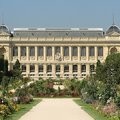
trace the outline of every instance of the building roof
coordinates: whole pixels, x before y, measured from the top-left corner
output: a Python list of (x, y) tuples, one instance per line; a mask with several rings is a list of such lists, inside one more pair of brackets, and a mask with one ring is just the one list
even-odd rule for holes
[(14, 28), (14, 33), (12, 34), (16, 37), (102, 37), (104, 34), (104, 32), (102, 28), (95, 28), (81, 29), (77, 28), (65, 29), (54, 29), (38, 28)]

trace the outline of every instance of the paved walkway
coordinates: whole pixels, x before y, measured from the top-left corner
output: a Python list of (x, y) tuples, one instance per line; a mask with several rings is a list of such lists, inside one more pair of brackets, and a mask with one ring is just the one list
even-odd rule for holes
[(63, 99), (65, 98), (58, 99), (54, 99), (50, 98), (52, 99), (43, 99), (42, 102), (41, 102), (32, 109), (18, 120), (92, 120), (94, 119), (90, 117), (87, 113), (82, 110), (80, 106), (79, 106), (75, 103), (74, 102), (72, 99), (68, 98), (67, 100), (67, 98)]

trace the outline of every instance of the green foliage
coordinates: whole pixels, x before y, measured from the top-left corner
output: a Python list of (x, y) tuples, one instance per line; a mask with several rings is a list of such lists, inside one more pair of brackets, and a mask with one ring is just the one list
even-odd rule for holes
[(20, 63), (18, 59), (17, 59), (13, 67), (13, 76), (15, 80), (23, 79), (22, 78), (22, 72), (20, 67)]
[[(19, 120), (20, 118), (21, 117), (26, 113), (32, 109), (34, 105), (35, 106), (42, 100), (40, 99), (36, 99), (29, 104), (19, 104), (19, 109), (20, 107), (19, 111), (15, 112), (7, 117), (5, 120)], [(0, 118), (0, 120), (1, 120), (1, 119)]]
[(40, 97), (41, 96), (49, 96), (55, 93), (55, 89), (53, 87), (53, 81), (48, 79), (47, 80), (39, 79), (40, 80), (33, 82), (35, 83), (32, 83), (28, 86), (26, 87), (29, 93), (33, 95), (34, 96)]
[(18, 111), (19, 107), (19, 106), (13, 103), (12, 101), (5, 98), (0, 98), (0, 102), (2, 99), (2, 103), (0, 103), (0, 117), (1, 115), (0, 120), (5, 120), (8, 118), (6, 117), (12, 114), (17, 111)]
[(109, 120), (104, 116), (105, 115), (95, 109), (91, 104), (87, 104), (83, 101), (79, 99), (75, 100), (74, 100), (77, 104), (81, 106), (83, 110), (84, 110), (91, 116), (96, 120)]
[(4, 76), (2, 79), (1, 86), (2, 84), (2, 95), (4, 96), (8, 94), (8, 91), (9, 79), (7, 76)]
[(8, 60), (4, 60), (4, 72), (6, 76), (8, 72)]
[(4, 71), (4, 57), (0, 57), (0, 71)]

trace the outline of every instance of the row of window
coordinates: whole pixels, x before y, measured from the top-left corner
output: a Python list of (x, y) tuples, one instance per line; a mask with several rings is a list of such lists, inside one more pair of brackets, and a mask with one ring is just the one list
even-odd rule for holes
[[(78, 65), (73, 65), (72, 68), (72, 72), (78, 72), (79, 70), (78, 69)], [(43, 72), (44, 70), (43, 65), (39, 65), (38, 68), (38, 72)], [(60, 65), (56, 65), (55, 73), (56, 72), (61, 72), (61, 68)], [(35, 72), (35, 65), (30, 65), (30, 72)], [(52, 65), (47, 65), (47, 72), (52, 72)], [(81, 72), (86, 72), (86, 65), (81, 65)], [(90, 65), (89, 69), (90, 67), (90, 72), (94, 72), (95, 70), (95, 66), (94, 65)], [(64, 68), (64, 72), (69, 72), (69, 65), (65, 65)], [(22, 65), (22, 72), (26, 72), (26, 65)]]
[[(72, 51), (72, 56), (78, 56), (78, 47), (74, 46), (73, 45), (72, 49), (71, 53)], [(94, 46), (90, 46), (89, 49), (89, 56), (94, 56), (95, 54), (95, 47)], [(35, 48), (36, 47), (32, 46), (30, 47), (29, 48), (29, 55), (31, 56), (35, 56)], [(52, 48), (53, 47), (49, 46), (47, 47), (46, 48), (46, 55), (48, 56), (52, 56)], [(44, 48), (40, 46), (36, 48), (38, 49), (37, 50), (38, 56), (43, 56), (44, 50), (42, 49)], [(70, 51), (68, 46), (64, 46), (66, 47), (63, 47), (63, 50), (64, 56), (69, 56), (69, 51)], [(86, 48), (87, 47), (83, 46), (81, 47), (80, 48), (80, 52), (81, 56), (86, 56)], [(98, 56), (103, 56), (103, 47), (101, 46), (96, 48), (98, 49), (97, 50)], [(14, 47), (13, 48), (13, 56), (18, 56), (18, 47), (16, 46)], [(24, 47), (21, 47), (21, 56), (26, 56), (26, 47), (22, 46)], [(61, 51), (60, 46), (56, 46), (58, 47), (55, 47), (55, 54), (58, 53), (62, 52)]]

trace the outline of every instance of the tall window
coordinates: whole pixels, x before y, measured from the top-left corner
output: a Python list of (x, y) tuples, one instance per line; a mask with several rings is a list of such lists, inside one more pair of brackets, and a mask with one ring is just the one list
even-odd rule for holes
[(95, 72), (95, 66), (94, 65), (90, 65), (90, 72)]
[(98, 56), (103, 56), (103, 47), (98, 47)]
[(30, 65), (30, 72), (35, 72), (35, 66), (34, 65)]
[(86, 72), (86, 65), (82, 65), (81, 68), (81, 72)]
[(78, 56), (78, 50), (76, 46), (72, 47), (72, 56)]
[(43, 65), (39, 65), (38, 68), (39, 72), (43, 72)]
[(56, 72), (60, 72), (60, 65), (56, 65)]
[(47, 72), (52, 72), (52, 65), (47, 65)]
[(32, 46), (30, 48), (30, 56), (35, 56), (35, 48), (36, 47)]
[(21, 47), (21, 56), (26, 56), (26, 47)]
[(94, 47), (92, 46), (90, 47), (89, 48), (89, 56), (94, 56)]
[(15, 46), (13, 48), (13, 56), (18, 56), (18, 48), (19, 47)]
[(60, 48), (61, 47), (57, 46), (55, 48), (55, 54), (58, 53), (60, 53)]
[(69, 72), (69, 65), (65, 65), (64, 68), (64, 72)]
[(39, 46), (38, 49), (38, 56), (43, 56), (43, 47)]
[(52, 47), (48, 46), (47, 49), (47, 56), (52, 56)]
[(77, 72), (78, 70), (78, 66), (77, 65), (73, 65), (73, 72)]
[(26, 65), (22, 65), (21, 70), (22, 68), (22, 72), (26, 72)]
[(81, 48), (81, 56), (86, 56), (86, 48), (87, 47), (83, 46)]
[(69, 56), (69, 47), (65, 46), (67, 47), (64, 47), (64, 56)]

